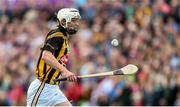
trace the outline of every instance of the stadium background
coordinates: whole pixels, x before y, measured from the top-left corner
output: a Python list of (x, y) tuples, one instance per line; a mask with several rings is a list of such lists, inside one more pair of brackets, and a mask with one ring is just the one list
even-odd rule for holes
[[(68, 63), (68, 69), (73, 72), (80, 75), (106, 71), (119, 68), (129, 63), (137, 64), (140, 69), (138, 73), (135, 76), (127, 77), (127, 80), (115, 77), (98, 78), (90, 79), (85, 79), (78, 83), (65, 82), (60, 86), (73, 105), (146, 105), (180, 105), (180, 1), (178, 4), (178, 0), (0, 0), (0, 105), (26, 105), (26, 91), (31, 81), (35, 78), (34, 71), (39, 54), (39, 50), (48, 31), (55, 26), (55, 12), (64, 7), (73, 7), (79, 9), (82, 17), (82, 20), (78, 34), (74, 37), (70, 39), (70, 48), (71, 52), (70, 59)], [(118, 47), (111, 46), (110, 43), (113, 38), (117, 38), (120, 43)]]

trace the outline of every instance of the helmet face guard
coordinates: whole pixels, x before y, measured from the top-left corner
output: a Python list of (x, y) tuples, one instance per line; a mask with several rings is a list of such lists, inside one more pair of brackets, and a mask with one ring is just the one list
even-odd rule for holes
[(74, 28), (75, 29), (65, 28), (65, 30), (66, 30), (68, 34), (72, 35), (77, 33), (78, 29)]
[[(80, 20), (81, 18), (80, 14), (78, 10), (73, 8), (64, 8), (60, 10), (59, 9), (57, 16), (57, 17), (59, 21), (61, 26), (65, 28), (70, 35), (73, 34), (75, 34), (76, 33), (78, 29), (77, 28), (71, 29), (72, 28), (67, 28), (68, 23), (73, 21), (71, 20), (74, 18)], [(63, 25), (61, 24), (61, 20), (62, 20), (65, 19), (66, 21), (65, 25)]]

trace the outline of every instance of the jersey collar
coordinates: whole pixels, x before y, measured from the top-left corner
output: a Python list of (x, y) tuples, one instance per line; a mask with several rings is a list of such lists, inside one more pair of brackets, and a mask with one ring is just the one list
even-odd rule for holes
[(66, 37), (67, 35), (66, 29), (61, 26), (58, 27), (61, 33), (62, 32)]

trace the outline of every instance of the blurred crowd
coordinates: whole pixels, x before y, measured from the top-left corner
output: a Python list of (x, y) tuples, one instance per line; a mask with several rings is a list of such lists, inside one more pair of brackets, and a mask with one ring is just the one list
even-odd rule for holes
[[(26, 105), (26, 93), (29, 85), (35, 78), (35, 70), (38, 57), (39, 57), (40, 49), (49, 30), (56, 27), (56, 12), (63, 7), (71, 7), (79, 9), (82, 19), (78, 33), (74, 37), (70, 38), (70, 58), (68, 62), (68, 69), (78, 75), (82, 75), (94, 73), (103, 72), (120, 68), (130, 63), (137, 65), (139, 69), (138, 73), (133, 76), (127, 76), (105, 77), (88, 79), (84, 79), (76, 83), (66, 82), (62, 82), (60, 86), (61, 89), (73, 105), (84, 106), (106, 106), (137, 105), (135, 106), (151, 105), (162, 106), (167, 105), (176, 106), (180, 105), (180, 4), (179, 0), (0, 0), (0, 105), (8, 106), (19, 105)], [(119, 44), (116, 48), (110, 44), (112, 39), (118, 39)]]

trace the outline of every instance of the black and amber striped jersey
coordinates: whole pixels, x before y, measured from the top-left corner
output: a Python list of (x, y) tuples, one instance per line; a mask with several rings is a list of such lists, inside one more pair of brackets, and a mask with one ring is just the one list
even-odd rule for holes
[(61, 73), (62, 72), (58, 71), (47, 64), (46, 64), (42, 58), (42, 54), (43, 50), (47, 50), (50, 51), (59, 62), (60, 63), (65, 67), (68, 59), (69, 48), (68, 50), (68, 37), (66, 33), (64, 28), (60, 27), (59, 28), (52, 30), (47, 34), (43, 47), (41, 49), (41, 53), (37, 64), (36, 73), (36, 77), (41, 81), (50, 84), (59, 84), (59, 82), (54, 83), (53, 80), (56, 79), (61, 78)]

